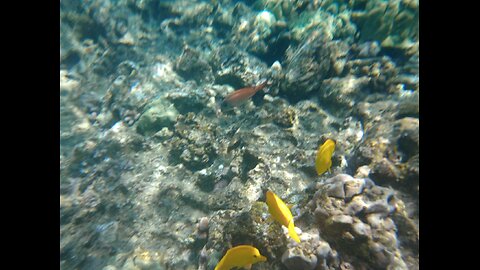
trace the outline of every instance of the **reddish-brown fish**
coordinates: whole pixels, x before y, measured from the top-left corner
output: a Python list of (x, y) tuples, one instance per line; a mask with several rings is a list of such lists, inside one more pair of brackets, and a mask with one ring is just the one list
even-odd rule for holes
[(231, 93), (225, 97), (224, 102), (225, 102), (232, 106), (237, 106), (241, 104), (256, 94), (256, 92), (262, 89), (267, 85), (267, 81), (265, 81), (265, 82), (256, 86), (253, 86), (240, 89), (235, 91)]

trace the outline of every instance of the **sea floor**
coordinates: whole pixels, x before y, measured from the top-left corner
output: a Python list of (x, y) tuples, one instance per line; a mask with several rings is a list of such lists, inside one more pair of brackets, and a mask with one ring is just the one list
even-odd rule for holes
[[(262, 0), (240, 1), (163, 1), (155, 0), (83, 1), (61, 0), (60, 9), (60, 269), (213, 269), (228, 249), (238, 245), (254, 245), (268, 261), (252, 264), (254, 269), (418, 269), (419, 119), (419, 100), (418, 1), (397, 0), (343, 1)], [(271, 190), (290, 206), (300, 243), (291, 240), (287, 229), (271, 218), (265, 198), (266, 190)], [(336, 141), (329, 171), (318, 176), (315, 165), (318, 149), (328, 138)], [(239, 96), (240, 105), (233, 106), (223, 99), (237, 89), (252, 87), (266, 81), (267, 85), (251, 97)]]

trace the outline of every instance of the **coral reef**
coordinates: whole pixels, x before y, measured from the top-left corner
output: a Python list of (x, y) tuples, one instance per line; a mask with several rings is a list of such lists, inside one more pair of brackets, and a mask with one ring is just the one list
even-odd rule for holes
[[(312, 199), (308, 204), (319, 227), (321, 236), (341, 255), (342, 259), (352, 265), (357, 269), (382, 269), (391, 268), (408, 269), (405, 260), (411, 261), (412, 258), (403, 259), (402, 254), (409, 254), (418, 251), (418, 228), (413, 224), (412, 220), (404, 210), (405, 204), (396, 194), (394, 190), (375, 185), (373, 181), (367, 178), (354, 178), (345, 174), (339, 174), (316, 186), (317, 190)], [(399, 228), (396, 223), (404, 223), (406, 219), (410, 222), (408, 226)], [(411, 241), (400, 244), (398, 238), (402, 238), (409, 237)]]
[(394, 1), (366, 1), (364, 10), (352, 13), (352, 20), (360, 27), (360, 41), (371, 41), (376, 40), (380, 42), (382, 47), (391, 47), (404, 49), (412, 46), (418, 39), (418, 1), (413, 0), (398, 0)]
[[(119, 1), (64, 1), (60, 2), (60, 265), (64, 269), (213, 269), (229, 247), (241, 244), (253, 245), (268, 259), (255, 265), (251, 269), (418, 269), (419, 105), (418, 1), (395, 0), (383, 1), (304, 0), (198, 1), (123, 0)], [(272, 190), (290, 206), (301, 243), (291, 240), (286, 228), (271, 220), (265, 200), (266, 190)], [(327, 138), (337, 141), (330, 171), (318, 176), (315, 170), (316, 150)], [(269, 84), (240, 106), (228, 106), (222, 100), (235, 89), (257, 85), (264, 80)]]

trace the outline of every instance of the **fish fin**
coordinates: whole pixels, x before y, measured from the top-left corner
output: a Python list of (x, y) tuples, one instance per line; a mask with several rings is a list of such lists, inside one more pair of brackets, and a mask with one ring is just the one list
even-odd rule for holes
[(294, 228), (295, 228), (293, 221), (293, 219), (289, 222), (288, 227), (288, 229), (290, 237), (297, 242), (300, 243), (300, 240)]
[(289, 209), (290, 209), (294, 206), (292, 204), (286, 204)]
[(249, 265), (244, 266), (245, 269), (250, 270), (252, 266), (252, 264), (247, 264)]
[(255, 86), (255, 92), (256, 92), (262, 89), (266, 86), (267, 86), (267, 82), (269, 81), (265, 80), (264, 82), (260, 84)]

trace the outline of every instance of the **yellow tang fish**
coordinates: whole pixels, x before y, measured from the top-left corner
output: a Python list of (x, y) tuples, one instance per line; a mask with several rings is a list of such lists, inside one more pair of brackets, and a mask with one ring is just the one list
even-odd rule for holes
[(290, 210), (284, 202), (275, 194), (271, 191), (269, 189), (266, 193), (266, 202), (268, 206), (269, 213), (272, 215), (273, 219), (277, 221), (284, 226), (288, 228), (289, 233), (290, 237), (297, 242), (301, 242), (297, 234), (294, 229), (294, 225), (293, 216)]
[(331, 158), (335, 149), (335, 141), (331, 139), (327, 139), (324, 144), (321, 145), (318, 150), (315, 163), (315, 167), (318, 175), (322, 174), (328, 170), (329, 171), (332, 164)]
[(252, 264), (259, 262), (263, 262), (267, 260), (267, 258), (261, 255), (258, 249), (252, 246), (248, 245), (240, 245), (229, 249), (220, 261), (215, 268), (215, 270), (229, 270), (235, 267), (243, 267), (250, 270)]

